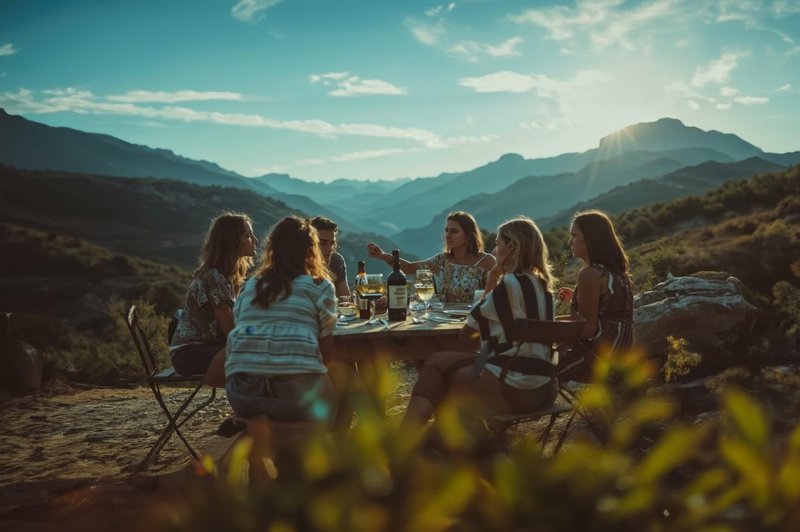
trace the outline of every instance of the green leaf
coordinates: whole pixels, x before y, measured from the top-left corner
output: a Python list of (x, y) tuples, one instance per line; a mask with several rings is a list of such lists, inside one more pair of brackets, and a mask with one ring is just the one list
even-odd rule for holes
[(746, 394), (737, 390), (728, 391), (724, 399), (727, 411), (736, 428), (743, 437), (751, 444), (761, 449), (765, 448), (767, 443), (769, 431), (768, 421), (761, 407)]
[(666, 472), (682, 464), (694, 455), (700, 442), (705, 438), (707, 431), (703, 426), (690, 427), (678, 425), (670, 429), (644, 459), (635, 474), (636, 480), (641, 483), (655, 482)]

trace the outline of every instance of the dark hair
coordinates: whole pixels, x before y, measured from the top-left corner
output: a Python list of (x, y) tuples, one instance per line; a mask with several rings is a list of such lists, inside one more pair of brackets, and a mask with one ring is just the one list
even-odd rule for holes
[(310, 224), (318, 231), (325, 230), (329, 230), (334, 232), (334, 233), (338, 231), (338, 225), (330, 219), (326, 217), (322, 216), (316, 216), (310, 220)]
[(240, 213), (225, 212), (212, 220), (205, 238), (200, 258), (200, 265), (194, 273), (195, 278), (209, 270), (216, 269), (232, 282), (236, 290), (243, 282), (249, 269), (253, 264), (252, 257), (239, 257), (239, 251), (242, 240), (248, 236), (252, 222), (248, 215)]
[(256, 294), (252, 302), (263, 307), (267, 307), (280, 298), (284, 299), (291, 294), (292, 281), (297, 277), (304, 274), (317, 278), (331, 279), (319, 248), (317, 231), (309, 221), (290, 215), (274, 225), (267, 239), (262, 258), (262, 263), (256, 272)]
[(583, 236), (590, 264), (600, 264), (613, 273), (628, 276), (629, 261), (621, 242), (608, 215), (600, 211), (590, 210), (576, 213), (572, 222), (577, 225)]
[[(448, 214), (447, 221), (453, 221), (457, 222), (465, 233), (467, 238), (467, 251), (471, 254), (476, 255), (483, 252), (484, 246), (482, 235), (475, 219), (470, 213), (463, 211), (456, 211)], [(445, 247), (444, 249), (448, 254), (452, 255), (452, 251)]]

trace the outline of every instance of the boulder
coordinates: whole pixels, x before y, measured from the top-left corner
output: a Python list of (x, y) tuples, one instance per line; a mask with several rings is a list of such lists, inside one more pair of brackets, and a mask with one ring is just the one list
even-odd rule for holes
[(0, 318), (0, 365), (2, 365), (0, 384), (2, 388), (14, 392), (22, 393), (36, 391), (41, 387), (44, 364), (44, 359), (41, 353), (32, 346), (20, 339), (19, 332), (15, 324), (14, 315), (9, 313), (1, 313)]
[(686, 339), (693, 350), (699, 352), (704, 359), (711, 355), (722, 362), (741, 350), (743, 340), (749, 332), (751, 324), (760, 310), (748, 300), (749, 293), (740, 280), (721, 272), (703, 272), (693, 275), (678, 277), (669, 276), (667, 280), (658, 284), (648, 291), (634, 297), (634, 315), (636, 343), (645, 348), (651, 356), (664, 356), (667, 350), (667, 337), (672, 336)]

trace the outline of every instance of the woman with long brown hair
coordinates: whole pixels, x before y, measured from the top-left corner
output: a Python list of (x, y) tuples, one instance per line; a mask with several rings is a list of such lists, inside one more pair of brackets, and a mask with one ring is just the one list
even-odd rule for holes
[[(495, 259), (490, 253), (485, 253), (482, 236), (475, 219), (469, 212), (457, 211), (449, 213), (444, 230), (444, 250), (424, 261), (411, 262), (401, 259), (400, 264), (401, 270), (408, 275), (414, 273), (419, 269), (431, 270), (435, 278), (436, 292), (444, 295), (447, 302), (454, 303), (472, 303), (474, 290), (485, 289), (488, 273), (495, 265)], [(388, 264), (392, 265), (392, 255), (384, 252), (377, 244), (371, 242), (367, 245), (369, 257), (380, 259)]]
[(632, 347), (634, 339), (633, 308), (633, 287), (629, 272), (629, 261), (611, 220), (606, 214), (600, 211), (593, 210), (577, 213), (574, 217), (570, 232), (569, 244), (574, 257), (585, 263), (578, 275), (576, 289), (560, 288), (559, 298), (571, 301), (571, 313), (573, 317), (579, 316), (586, 320), (582, 341), (562, 354), (559, 364), (559, 379), (588, 382), (596, 359), (602, 354), (610, 356), (619, 350)]
[(227, 335), (234, 326), (232, 307), (255, 255), (258, 241), (253, 233), (252, 222), (246, 214), (226, 212), (212, 220), (204, 242), (199, 265), (189, 286), (183, 309), (171, 340), (170, 351), (173, 366), (180, 375), (205, 375), (205, 382), (210, 385), (220, 387), (225, 384), (224, 367), (224, 356)]

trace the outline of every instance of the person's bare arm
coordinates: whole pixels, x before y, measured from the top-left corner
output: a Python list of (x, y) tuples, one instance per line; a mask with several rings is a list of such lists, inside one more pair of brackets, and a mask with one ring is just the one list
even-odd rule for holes
[(335, 292), (337, 297), (346, 296), (350, 296), (350, 291), (349, 286), (346, 279), (338, 280), (335, 285)]
[[(377, 244), (370, 242), (367, 246), (369, 257), (381, 260), (390, 266), (393, 266), (393, 258), (392, 254), (384, 252)], [(410, 262), (402, 258), (400, 260), (400, 270), (407, 274), (413, 274), (425, 264), (425, 261)]]
[(216, 305), (212, 308), (215, 318), (215, 319), (226, 338), (228, 334), (234, 327), (234, 318), (232, 309), (228, 303), (224, 302)]
[(493, 268), (488, 272), (486, 285), (484, 291), (484, 297), (492, 291), (497, 285), (503, 273), (502, 269), (499, 265), (495, 264)]
[(584, 267), (580, 272), (578, 276), (577, 288), (578, 300), (578, 312), (581, 317), (586, 320), (582, 336), (584, 338), (589, 338), (595, 335), (597, 330), (597, 323), (599, 311), (599, 303), (601, 287), (601, 273), (597, 269), (590, 267)]

